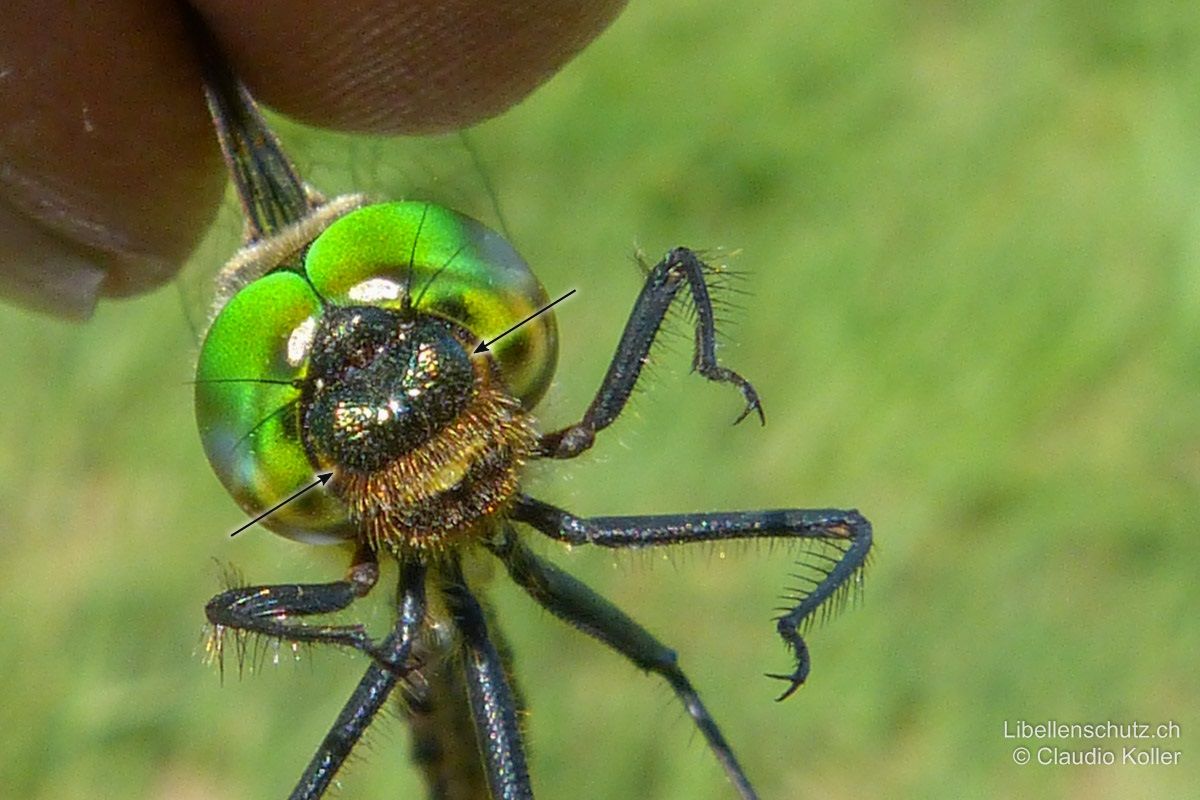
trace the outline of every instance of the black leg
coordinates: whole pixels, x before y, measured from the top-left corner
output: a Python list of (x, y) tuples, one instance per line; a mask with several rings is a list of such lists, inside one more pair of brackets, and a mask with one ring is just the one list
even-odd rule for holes
[[(410, 728), (412, 760), (422, 772), (427, 788), (427, 800), (478, 800), (489, 797), (489, 782), (477, 744), (466, 680), (460, 660), (454, 656), (446, 657), (458, 642), (440, 640), (439, 636), (424, 636), (413, 654), (423, 665), (418, 674), (401, 684), (402, 706)], [(434, 648), (426, 647), (430, 638), (436, 639)]]
[(366, 653), (386, 667), (388, 658), (361, 625), (314, 625), (296, 621), (291, 618), (329, 613), (341, 610), (368, 593), (378, 580), (378, 565), (372, 552), (362, 548), (357, 554), (345, 580), (322, 584), (289, 584), (236, 587), (217, 594), (206, 606), (205, 613), (214, 630), (209, 647), (223, 670), (224, 638), (230, 629), (238, 634), (238, 647), (243, 647), (244, 634), (253, 633), (289, 642), (327, 644), (349, 647)]
[(808, 650), (799, 629), (822, 604), (853, 586), (859, 579), (872, 543), (872, 525), (855, 510), (797, 509), (669, 515), (582, 518), (527, 496), (519, 496), (509, 517), (530, 525), (553, 538), (573, 544), (592, 544), (615, 549), (742, 539), (777, 538), (800, 538), (818, 540), (830, 544), (836, 556), (813, 550), (803, 564), (811, 573), (793, 576), (805, 584), (793, 590), (788, 599), (794, 605), (776, 621), (778, 632), (792, 650), (797, 664), (789, 675), (770, 675), (790, 683), (779, 699), (787, 698), (804, 682), (809, 671)]
[(579, 422), (568, 427), (542, 436), (537, 444), (537, 456), (554, 458), (572, 458), (591, 447), (597, 432), (609, 426), (621, 413), (640, 374), (656, 335), (671, 304), (681, 287), (686, 283), (691, 293), (696, 319), (693, 368), (709, 380), (734, 384), (742, 392), (746, 405), (737, 422), (756, 411), (761, 420), (765, 420), (758, 396), (751, 384), (737, 373), (720, 365), (717, 360), (714, 315), (705, 273), (711, 269), (688, 248), (676, 248), (668, 253), (650, 272), (632, 311), (610, 366), (594, 399)]
[(397, 606), (398, 618), (392, 633), (380, 644), (378, 657), (387, 659), (390, 663), (390, 669), (373, 662), (340, 713), (334, 725), (322, 742), (295, 788), (289, 796), (289, 800), (316, 800), (323, 796), (330, 783), (400, 679), (412, 666), (410, 655), (425, 618), (425, 566), (414, 561), (402, 563)]
[(493, 800), (528, 800), (533, 796), (520, 734), (516, 701), (507, 678), (502, 657), (489, 637), (483, 609), (467, 587), (457, 561), (449, 561), (441, 566), (443, 579), (442, 592), (447, 606), (462, 636), (461, 653), (479, 750), (483, 755)]
[[(422, 771), (427, 788), (427, 800), (479, 800), (490, 796), (489, 780), (483, 759), (477, 746), (472, 708), (462, 661), (458, 657), (459, 634), (453, 625), (436, 621), (429, 625), (413, 651), (413, 659), (422, 665), (419, 671), (400, 685), (404, 712), (410, 727), (412, 760)], [(518, 686), (512, 679), (511, 657), (494, 615), (488, 606), (483, 606), (489, 638), (494, 642), (507, 670), (519, 717), (523, 717), (523, 705)]]
[(533, 553), (509, 530), (488, 544), (489, 548), (502, 560), (515, 582), (551, 613), (620, 653), (642, 669), (662, 676), (672, 687), (715, 754), (738, 793), (745, 800), (754, 800), (757, 796), (726, 740), (677, 662), (676, 653), (661, 643), (626, 614), (578, 580)]
[(220, 662), (223, 655), (224, 637), (231, 630), (239, 634), (239, 645), (247, 633), (259, 634), (289, 642), (326, 643), (350, 647), (371, 653), (374, 644), (361, 625), (340, 626), (304, 624), (291, 618), (331, 613), (346, 608), (355, 600), (368, 594), (377, 582), (379, 573), (374, 554), (366, 550), (358, 550), (345, 580), (321, 584), (289, 584), (234, 587), (218, 594), (208, 602), (205, 609), (206, 617), (214, 629), (211, 647)]

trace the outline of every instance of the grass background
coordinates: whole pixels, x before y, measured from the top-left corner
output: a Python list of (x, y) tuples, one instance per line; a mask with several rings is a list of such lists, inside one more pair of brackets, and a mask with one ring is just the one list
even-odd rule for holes
[[(956, 4), (883, 2), (698, 4), (668, 0), (635, 5), (596, 44), (522, 106), (473, 134), (516, 242), (554, 295), (577, 287), (580, 299), (563, 306), (560, 378), (541, 414), (549, 425), (571, 420), (591, 397), (640, 283), (628, 257), (637, 245), (654, 254), (676, 243), (741, 251), (733, 265), (749, 274), (721, 357), (753, 379), (765, 400), (768, 427), (728, 425), (739, 408), (737, 394), (687, 375), (687, 338), (661, 353), (653, 383), (587, 459), (533, 475), (538, 494), (584, 514), (794, 506), (859, 506), (875, 523), (878, 547), (862, 604), (813, 632), (811, 683), (782, 705), (762, 673), (787, 667), (769, 617), (790, 567), (786, 552), (748, 547), (637, 557), (543, 548), (674, 644), (764, 797), (1186, 797), (1200, 784), (1196, 517), (1200, 467), (1200, 10), (1166, 2)], [(233, 561), (254, 581), (330, 578), (341, 570), (335, 557), (261, 533), (226, 539), (242, 517), (207, 469), (193, 425), (189, 379), (195, 344), (174, 287), (134, 301), (108, 303), (83, 327), (0, 307), (4, 409), (0, 417), (0, 797), (245, 799), (284, 795), (363, 668), (354, 657), (328, 652), (224, 682), (196, 656), (204, 601), (220, 587), (213, 559)], [(519, 659), (537, 791), (544, 797), (730, 798), (730, 788), (664, 687), (550, 618), (499, 579), (492, 592)], [(479, 198), (478, 181), (444, 143), (357, 142), (288, 130), (299, 161), (327, 186)], [(1019, 720), (1178, 722), (1178, 766), (1015, 766), (1004, 727)], [(341, 797), (419, 797), (401, 723), (385, 722), (343, 777)], [(228, 210), (191, 269), (209, 275), (235, 242), (237, 218)], [(1118, 748), (1135, 742), (1058, 741), (1066, 749)]]

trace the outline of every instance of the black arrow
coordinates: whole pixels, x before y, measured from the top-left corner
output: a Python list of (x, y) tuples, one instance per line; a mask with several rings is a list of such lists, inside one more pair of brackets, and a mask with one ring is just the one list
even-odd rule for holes
[(531, 320), (548, 310), (577, 291), (573, 288), (561, 297), (540, 309), (536, 312), (492, 339), (485, 342), (481, 341), (477, 346), (473, 352), (478, 353), (488, 351), (489, 346)]
[(245, 524), (230, 534), (231, 537), (235, 536), (242, 531), (258, 522), (264, 518), (288, 503), (296, 499), (304, 493), (318, 485), (324, 485), (330, 480), (333, 474), (332, 472), (318, 473), (317, 480), (296, 492), (292, 495)]

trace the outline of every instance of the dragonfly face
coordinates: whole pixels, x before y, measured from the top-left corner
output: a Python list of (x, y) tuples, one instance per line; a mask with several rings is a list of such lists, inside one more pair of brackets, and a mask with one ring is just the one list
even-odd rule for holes
[(257, 516), (321, 471), (335, 472), (332, 492), (309, 495), (266, 518), (264, 524), (284, 535), (306, 541), (351, 540), (365, 530), (375, 543), (401, 538), (420, 548), (461, 536), (507, 502), (517, 488), (516, 474), (532, 447), (534, 434), (526, 412), (546, 391), (557, 355), (557, 333), (552, 313), (541, 314), (481, 354), (472, 353), (480, 340), (530, 315), (546, 303), (546, 293), (530, 269), (499, 235), (461, 214), (428, 203), (396, 202), (361, 207), (336, 220), (308, 246), (301, 264), (272, 271), (235, 292), (215, 316), (202, 347), (197, 367), (196, 410), (204, 448), (220, 480), (248, 513)]

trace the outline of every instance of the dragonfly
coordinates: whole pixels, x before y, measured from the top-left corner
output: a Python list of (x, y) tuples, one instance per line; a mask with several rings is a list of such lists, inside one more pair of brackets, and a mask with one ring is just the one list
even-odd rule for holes
[[(563, 545), (618, 550), (682, 547), (735, 540), (791, 540), (809, 544), (776, 628), (791, 654), (791, 669), (771, 676), (785, 683), (780, 701), (802, 686), (811, 668), (804, 627), (860, 584), (872, 543), (872, 525), (856, 509), (780, 509), (630, 516), (580, 516), (524, 493), (521, 476), (531, 461), (567, 461), (583, 454), (622, 413), (671, 306), (689, 300), (694, 322), (694, 372), (739, 391), (744, 405), (739, 419), (766, 420), (758, 393), (747, 379), (718, 360), (711, 286), (714, 270), (693, 250), (677, 246), (649, 269), (605, 376), (578, 423), (543, 432), (532, 415), (552, 379), (557, 358), (557, 324), (541, 282), (505, 238), (470, 217), (428, 201), (376, 201), (358, 193), (328, 198), (301, 178), (247, 88), (238, 80), (209, 32), (194, 22), (207, 103), (244, 218), (243, 245), (221, 269), (195, 372), (196, 417), (205, 451), (219, 480), (248, 515), (260, 515), (318, 478), (322, 484), (266, 515), (261, 524), (289, 539), (345, 549), (346, 573), (330, 582), (231, 586), (206, 605), (211, 655), (220, 660), (229, 637), (242, 644), (249, 635), (299, 645), (329, 645), (361, 652), (370, 663), (288, 797), (297, 800), (321, 799), (389, 697), (397, 695), (412, 732), (414, 759), (435, 799), (531, 798), (533, 794), (520, 721), (522, 709), (497, 621), (471, 578), (473, 561), (496, 559), (513, 581), (547, 611), (669, 685), (741, 799), (758, 797), (750, 779), (672, 650), (622, 610), (530, 547), (530, 536), (542, 535)], [(398, 565), (393, 625), (385, 637), (372, 637), (365, 625), (321, 622), (322, 615), (349, 611), (375, 588), (388, 559)]]

